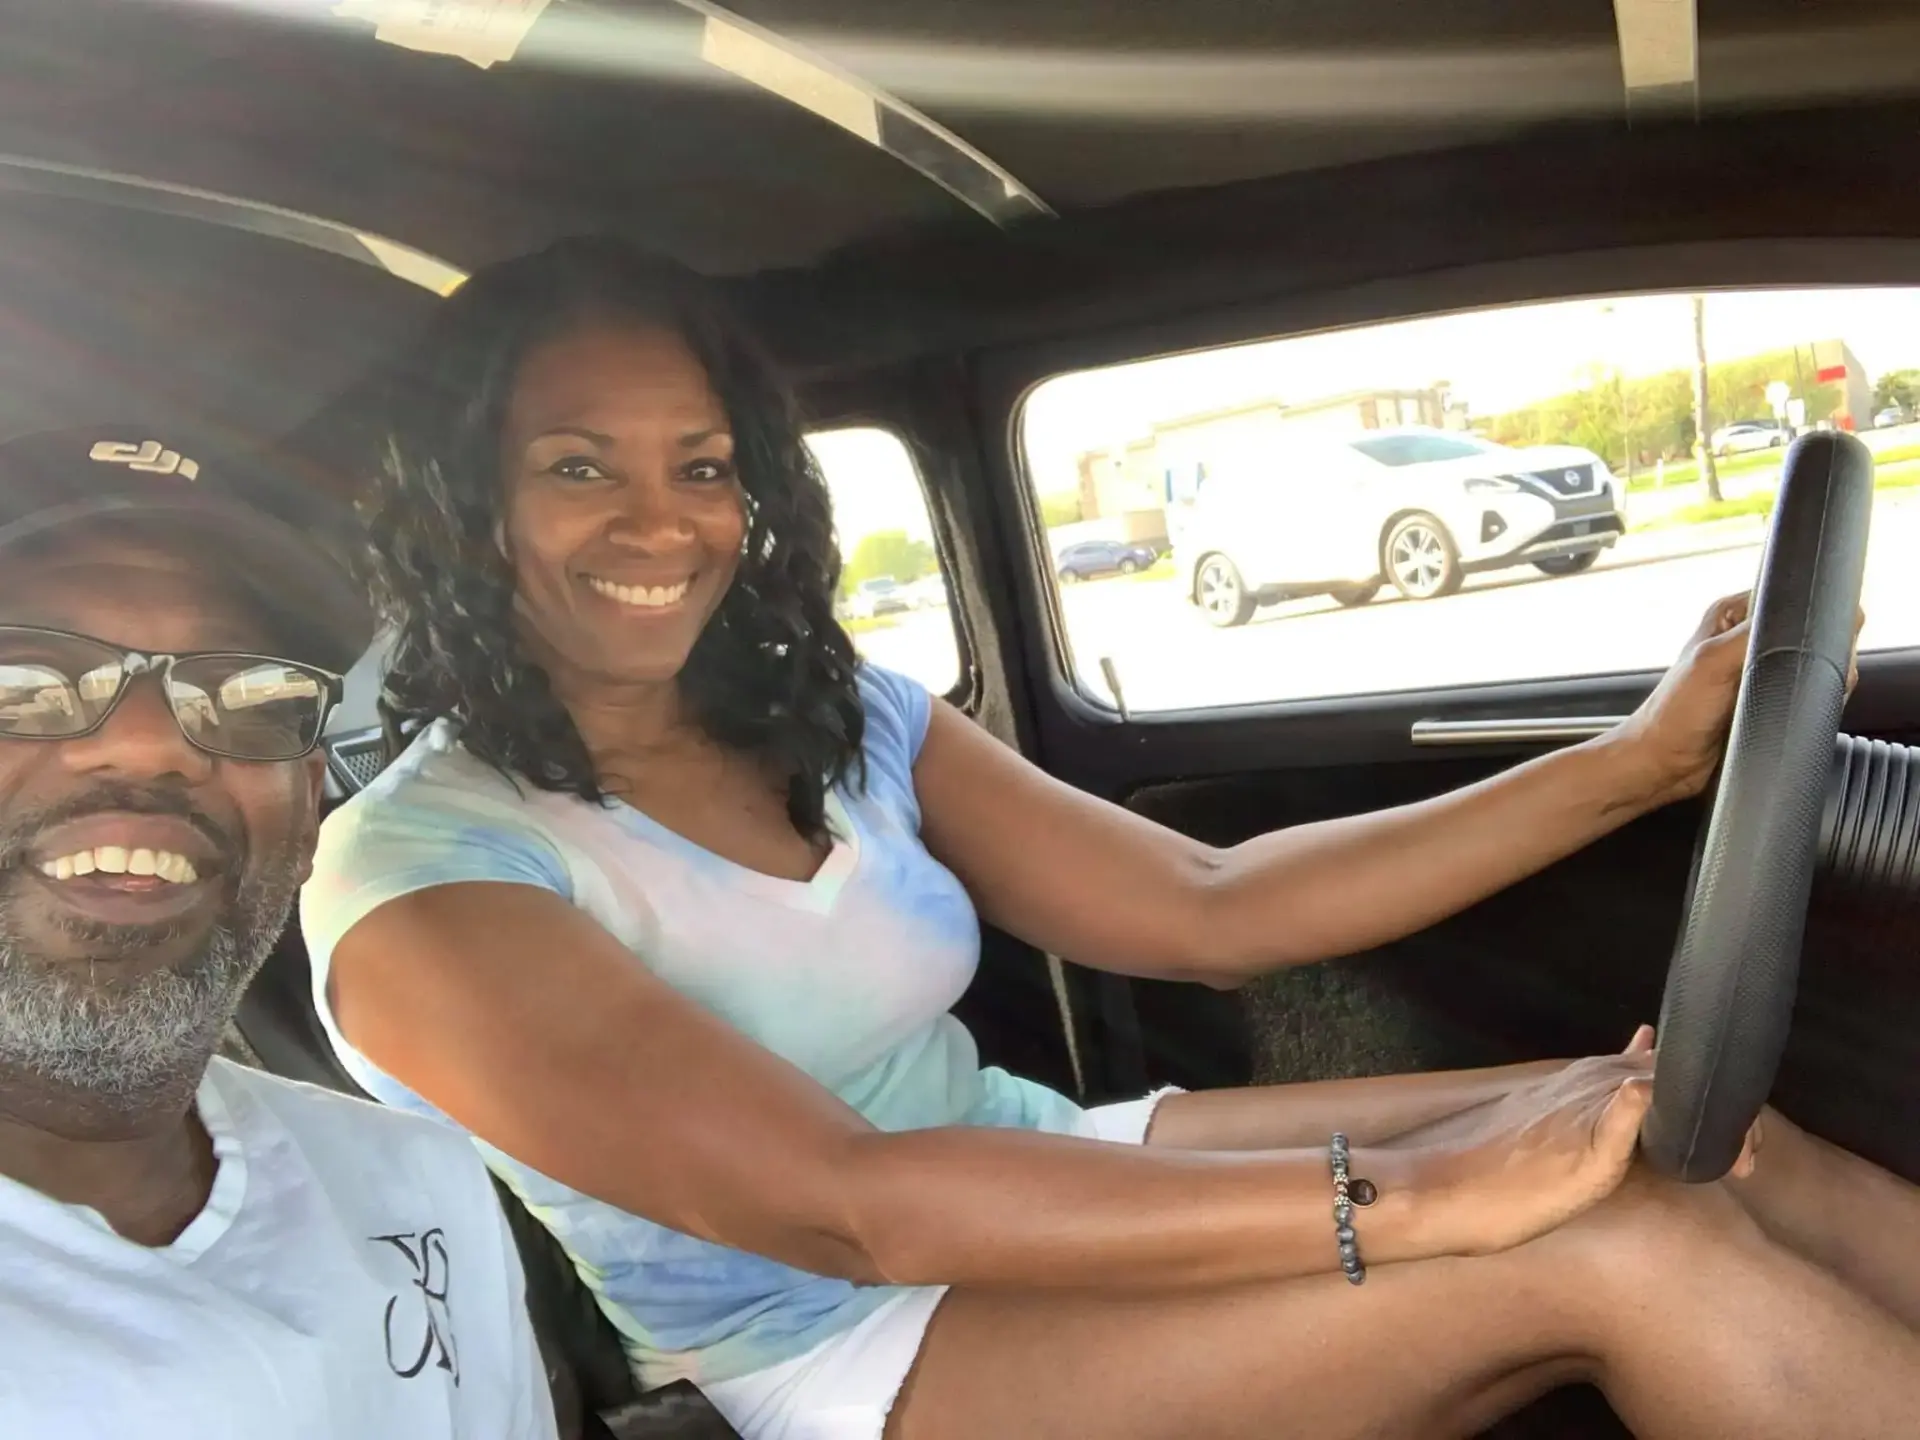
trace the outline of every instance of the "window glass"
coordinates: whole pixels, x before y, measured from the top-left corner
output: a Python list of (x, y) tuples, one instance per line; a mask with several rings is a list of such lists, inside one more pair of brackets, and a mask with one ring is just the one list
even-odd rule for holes
[[(1152, 711), (1640, 671), (1668, 664), (1712, 599), (1752, 584), (1786, 445), (1807, 429), (1853, 430), (1876, 452), (1877, 490), (1865, 595), (1868, 650), (1920, 644), (1920, 568), (1902, 563), (1920, 519), (1920, 288), (1619, 296), (1504, 308), (1226, 348), (1059, 377), (1034, 391), (1021, 419), (1026, 458), (1058, 571), (1072, 669), (1087, 694), (1111, 700), (1101, 661), (1111, 660), (1131, 710)], [(1148, 561), (1131, 569), (1067, 557), (1070, 545), (1107, 541)]]
[(1393, 467), (1469, 458), (1487, 451), (1487, 447), (1470, 438), (1409, 432), (1353, 441), (1352, 448), (1381, 464)]
[(949, 595), (941, 569), (924, 488), (904, 442), (890, 430), (863, 427), (814, 432), (806, 437), (830, 493), (844, 568), (835, 610), (862, 657), (918, 681), (938, 696), (957, 687), (961, 672)]

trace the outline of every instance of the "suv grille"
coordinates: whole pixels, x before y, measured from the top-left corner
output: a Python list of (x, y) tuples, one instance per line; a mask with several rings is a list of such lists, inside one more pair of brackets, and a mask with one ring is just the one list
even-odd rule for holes
[(1585, 519), (1561, 522), (1540, 533), (1531, 543), (1529, 549), (1536, 550), (1554, 543), (1605, 535), (1620, 535), (1624, 531), (1618, 516), (1603, 515)]
[(1565, 497), (1582, 496), (1593, 492), (1594, 486), (1594, 474), (1592, 465), (1578, 465), (1529, 473), (1529, 478), (1553, 494)]

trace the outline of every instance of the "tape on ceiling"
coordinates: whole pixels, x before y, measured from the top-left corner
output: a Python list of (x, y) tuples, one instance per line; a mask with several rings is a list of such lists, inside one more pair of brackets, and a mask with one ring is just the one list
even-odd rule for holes
[(372, 23), (377, 40), (407, 49), (462, 58), (483, 69), (511, 60), (550, 0), (337, 0), (332, 13), (342, 18)]

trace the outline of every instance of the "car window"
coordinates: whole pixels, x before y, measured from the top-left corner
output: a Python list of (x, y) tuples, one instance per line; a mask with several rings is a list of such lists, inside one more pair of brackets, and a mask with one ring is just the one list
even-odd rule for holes
[(1429, 436), (1417, 434), (1402, 434), (1353, 441), (1352, 448), (1383, 465), (1394, 467), (1459, 460), (1485, 454), (1490, 447), (1466, 437)]
[(955, 691), (962, 674), (955, 626), (923, 484), (906, 445), (897, 434), (874, 426), (815, 431), (805, 437), (831, 496), (844, 569), (835, 610), (862, 657), (914, 679), (938, 696)]
[(1158, 558), (1134, 572), (1080, 575), (1059, 591), (1070, 670), (1085, 694), (1112, 703), (1103, 661), (1111, 661), (1130, 710), (1144, 712), (1646, 671), (1670, 662), (1711, 600), (1753, 583), (1786, 444), (1808, 429), (1855, 430), (1876, 454), (1877, 482), (1863, 649), (1920, 646), (1920, 571), (1901, 558), (1920, 537), (1920, 305), (1920, 289), (1829, 289), (1589, 298), (1416, 319), (1175, 356), (1058, 377), (1035, 389), (1020, 416), (1025, 462), (1052, 549), (1092, 539), (1151, 547)]

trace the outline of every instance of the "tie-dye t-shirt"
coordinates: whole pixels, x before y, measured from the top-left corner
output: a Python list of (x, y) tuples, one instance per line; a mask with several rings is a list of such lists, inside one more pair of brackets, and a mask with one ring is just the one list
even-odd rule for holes
[[(301, 911), (319, 1013), (345, 1068), (382, 1102), (454, 1123), (358, 1054), (340, 1035), (326, 1002), (327, 963), (340, 936), (379, 905), (414, 891), (459, 882), (508, 882), (547, 888), (588, 913), (663, 980), (813, 1077), (883, 1130), (967, 1124), (1074, 1132), (1080, 1109), (1057, 1093), (980, 1064), (972, 1037), (948, 1012), (974, 976), (980, 947), (977, 914), (958, 880), (922, 847), (912, 769), (931, 715), (929, 694), (904, 677), (863, 665), (866, 785), (850, 780), (828, 796), (833, 847), (812, 881), (793, 882), (746, 869), (696, 846), (637, 810), (514, 785), (463, 750), (446, 721), (428, 728), (376, 782), (327, 819)], [(822, 1277), (678, 1233), (590, 1198), (476, 1140), (486, 1161), (558, 1237), (625, 1341), (643, 1384), (730, 1379), (800, 1355), (899, 1292)]]

